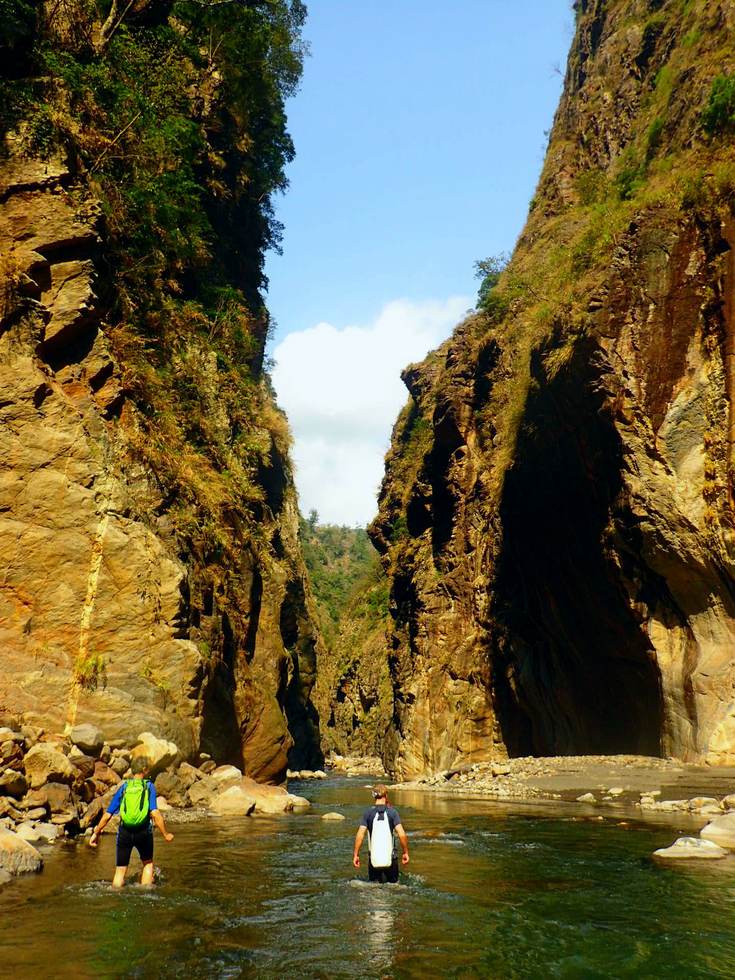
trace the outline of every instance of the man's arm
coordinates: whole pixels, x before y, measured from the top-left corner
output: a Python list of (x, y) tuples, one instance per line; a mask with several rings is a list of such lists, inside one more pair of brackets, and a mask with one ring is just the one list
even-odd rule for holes
[(114, 815), (108, 811), (104, 812), (102, 817), (94, 829), (89, 840), (89, 846), (93, 848), (97, 846), (99, 838), (105, 826), (109, 823), (113, 816)]
[(166, 841), (171, 842), (175, 836), (166, 829), (163, 817), (159, 810), (157, 809), (151, 811), (151, 816), (158, 829)]
[(125, 782), (121, 782), (114, 794), (107, 809), (103, 814), (98, 824), (94, 829), (89, 841), (89, 846), (96, 847), (100, 836), (105, 826), (109, 823), (113, 816), (119, 812), (125, 785)]
[(397, 824), (395, 828), (395, 832), (398, 837), (402, 850), (402, 864), (406, 866), (409, 862), (408, 838), (402, 824)]
[(353, 855), (353, 865), (356, 869), (360, 867), (360, 861), (359, 852), (362, 844), (367, 832), (367, 828), (361, 825), (357, 831), (354, 844)]

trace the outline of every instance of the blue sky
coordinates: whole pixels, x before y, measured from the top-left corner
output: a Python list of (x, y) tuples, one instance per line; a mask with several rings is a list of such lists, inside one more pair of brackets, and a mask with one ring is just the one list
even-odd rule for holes
[[(276, 205), (285, 229), (282, 256), (268, 256), (269, 306), (278, 326), (270, 348), (277, 362), (273, 383), (294, 429), (297, 479), (303, 511), (315, 506), (324, 521), (363, 523), (371, 518), (392, 420), (406, 396), (397, 378), (402, 366), (389, 353), (415, 360), (444, 339), (475, 297), (474, 260), (511, 249), (522, 227), (543, 160), (546, 137), (558, 100), (575, 17), (567, 0), (321, 0), (308, 0), (309, 16), (304, 34), (311, 47), (300, 92), (288, 104), (289, 126), (298, 154), (289, 169), (290, 190)], [(354, 404), (345, 378), (359, 367), (356, 356), (371, 364), (370, 384), (356, 385)], [(360, 400), (368, 393), (375, 426), (367, 441)], [(373, 388), (385, 393), (385, 411), (375, 411)], [(351, 417), (357, 427), (352, 456), (348, 431)], [(321, 422), (315, 380), (324, 401)], [(367, 356), (369, 338), (380, 348)]]

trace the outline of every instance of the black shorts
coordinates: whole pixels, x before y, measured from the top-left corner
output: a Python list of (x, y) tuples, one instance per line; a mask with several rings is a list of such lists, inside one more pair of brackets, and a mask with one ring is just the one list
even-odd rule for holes
[(392, 864), (386, 868), (374, 868), (370, 862), (368, 868), (369, 874), (369, 881), (381, 883), (397, 883), (399, 875), (398, 859), (394, 857)]
[(153, 834), (151, 826), (133, 830), (126, 828), (121, 824), (118, 830), (116, 852), (116, 867), (128, 867), (133, 847), (137, 850), (142, 862), (147, 863), (153, 860)]

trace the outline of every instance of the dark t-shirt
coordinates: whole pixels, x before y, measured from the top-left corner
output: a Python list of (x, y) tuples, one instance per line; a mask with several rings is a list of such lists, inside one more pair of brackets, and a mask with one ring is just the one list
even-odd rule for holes
[(395, 831), (395, 827), (401, 823), (401, 819), (397, 810), (390, 806), (380, 805), (376, 805), (367, 809), (364, 813), (360, 822), (360, 826), (366, 827), (370, 834), (372, 831), (372, 826), (376, 815), (381, 811), (385, 811), (387, 816), (391, 832)]

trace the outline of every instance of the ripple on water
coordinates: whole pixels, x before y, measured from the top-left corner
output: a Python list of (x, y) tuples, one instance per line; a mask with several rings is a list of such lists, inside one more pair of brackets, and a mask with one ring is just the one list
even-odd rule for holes
[(143, 889), (132, 883), (117, 893), (100, 877), (101, 863), (112, 873), (114, 842), (102, 842), (99, 856), (82, 847), (58, 849), (40, 876), (16, 882), (0, 893), (0, 922), (12, 922), (12, 930), (0, 930), (2, 974), (21, 980), (35, 980), (54, 963), (54, 978), (130, 977), (196, 980), (239, 977), (359, 978), (384, 975), (403, 980), (431, 977), (699, 978), (735, 977), (735, 860), (720, 867), (659, 867), (649, 859), (653, 849), (671, 841), (672, 830), (514, 817), (493, 806), (456, 800), (443, 807), (425, 806), (417, 796), (396, 801), (412, 842), (410, 872), (402, 871), (399, 886), (378, 886), (358, 877), (350, 862), (354, 829), (366, 804), (361, 783), (339, 780), (308, 787), (316, 804), (342, 807), (348, 821), (331, 827), (314, 816), (245, 821), (208, 821), (178, 826), (174, 842), (155, 851), (166, 876), (156, 890)]

